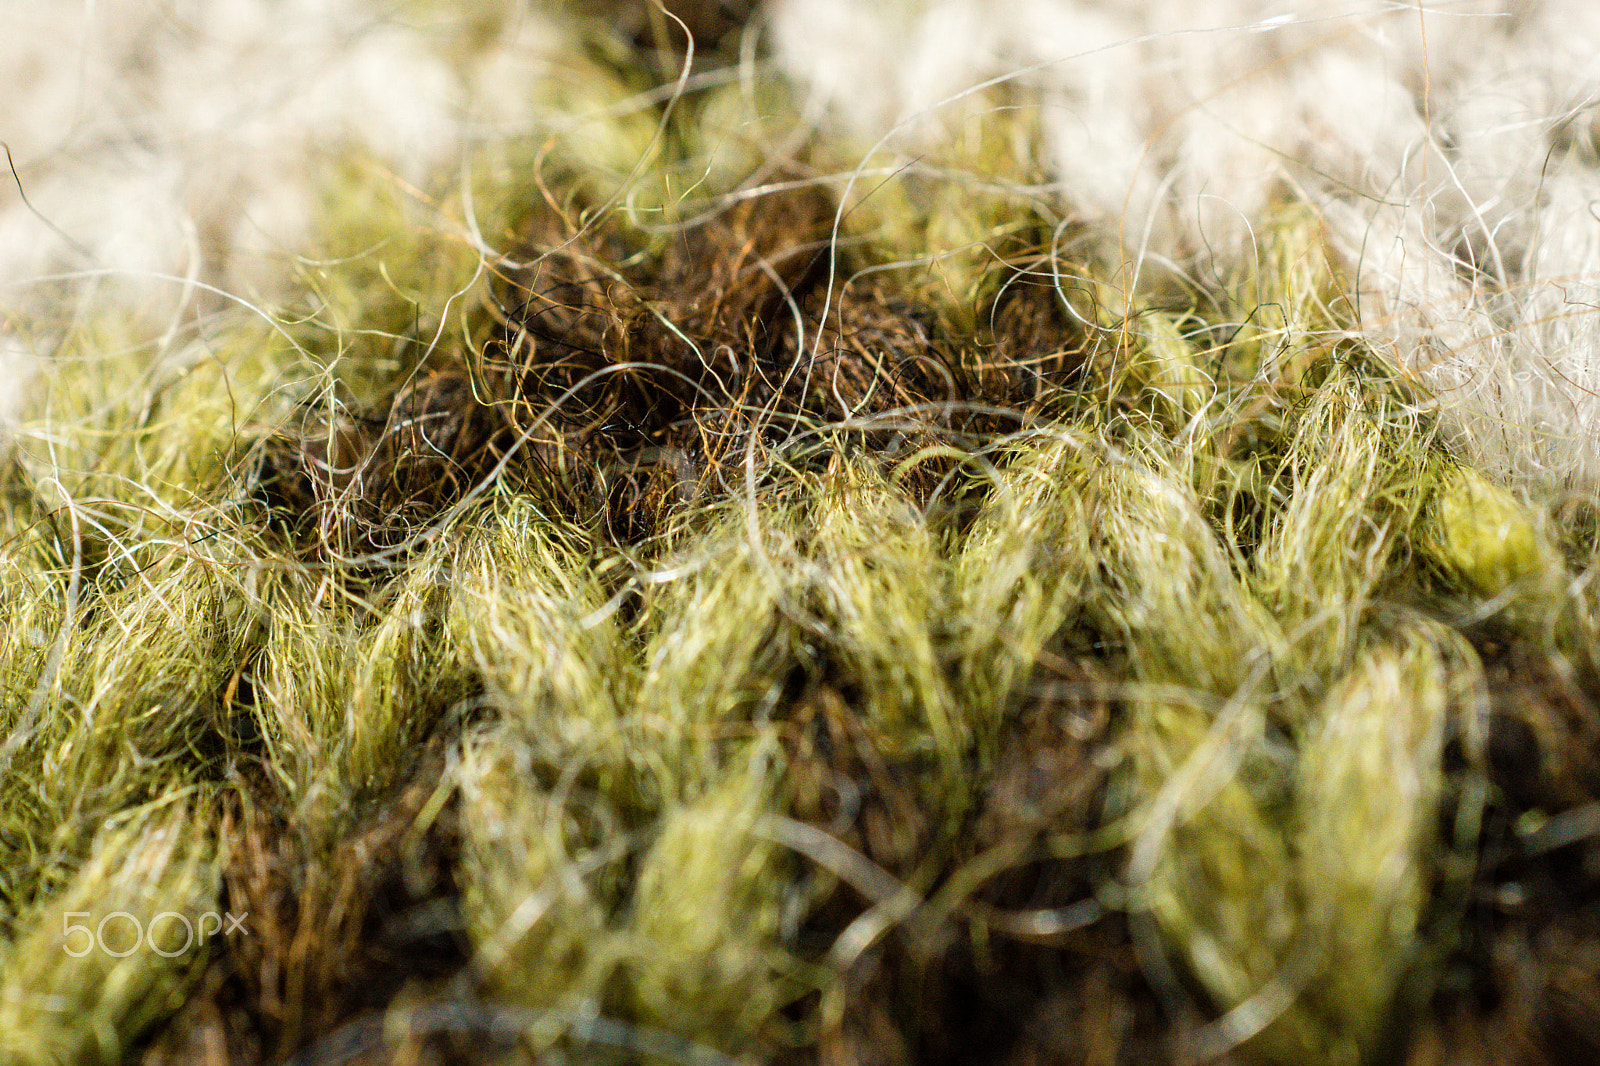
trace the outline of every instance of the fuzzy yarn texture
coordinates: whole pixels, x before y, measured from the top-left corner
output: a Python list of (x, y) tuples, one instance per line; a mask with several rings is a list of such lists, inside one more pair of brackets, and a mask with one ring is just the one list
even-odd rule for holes
[(1592, 484), (1596, 473), (1595, 278), (1599, 261), (1595, 101), (1600, 90), (1600, 10), (1581, 2), (1398, 4), (1192, 2), (855, 4), (839, 1), (776, 5), (773, 38), (780, 61), (812, 90), (810, 101), (866, 136), (906, 147), (937, 142), (941, 125), (983, 106), (972, 87), (994, 80), (1013, 87), (1037, 108), (1043, 163), (1065, 212), (1117, 237), (1128, 260), (1130, 298), (1173, 271), (1202, 283), (1260, 256), (1260, 232), (1271, 204), (1287, 197), (1315, 205), (1344, 272), (1357, 328), (1441, 399), (1456, 446), (1497, 475)]
[(572, 0), (45, 0), (0, 5), (0, 528), (0, 1064), (342, 1062), (1356, 1064), (1532, 1064), (1600, 1061), (1600, 7), (1577, 0)]

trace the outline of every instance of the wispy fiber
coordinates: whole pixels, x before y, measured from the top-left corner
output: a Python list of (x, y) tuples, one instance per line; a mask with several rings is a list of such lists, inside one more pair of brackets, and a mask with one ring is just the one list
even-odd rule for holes
[[(796, 58), (799, 0), (767, 5), (594, 5), (615, 24), (556, 10), (523, 22), (476, 4), (407, 3), (374, 39), (442, 41), (439, 61), (490, 95), (448, 166), (407, 169), (362, 137), (306, 187), (320, 204), (273, 284), (235, 301), (221, 267), (197, 268), (193, 301), (130, 306), (82, 275), (37, 282), (2, 327), (40, 357), (0, 475), (0, 1063), (585, 1062), (1492, 1064), (1571, 1062), (1598, 1033), (1600, 724), (1599, 505), (1572, 461), (1511, 465), (1486, 439), (1518, 440), (1517, 406), (1453, 401), (1418, 352), (1472, 348), (1404, 263), (1352, 254), (1350, 210), (1372, 201), (1319, 148), (1270, 181), (1205, 143), (1226, 103), (1263, 145), (1282, 129), (1197, 65), (1184, 76), (1217, 94), (1166, 115), (1179, 146), (1124, 173), (1126, 216), (1089, 177), (1168, 136), (1102, 95), (1099, 59), (1058, 77), (1047, 32), (1087, 5), (1039, 3), (1036, 37), (945, 3), (947, 40), (915, 3), (876, 16), (811, 4), (819, 41), (855, 17), (864, 42), (902, 18), (921, 63), (900, 79)], [(1130, 40), (1127, 13), (1083, 25), (1145, 57), (1201, 60), (1236, 31)], [(1359, 56), (1375, 14), (1333, 18), (1303, 48), (1322, 74)], [(1294, 65), (1272, 23), (1239, 54), (1272, 83)], [(885, 111), (853, 124), (833, 107), (853, 76)], [(1474, 307), (1526, 340), (1538, 302)], [(206, 914), (236, 918), (168, 955), (161, 937)], [(1210, 158), (1237, 198), (1228, 211), (1199, 171), (1146, 169)], [(538, 26), (559, 42), (522, 70), (506, 48)], [(1414, 218), (1366, 218), (1374, 240)], [(1462, 230), (1479, 267), (1494, 249)]]

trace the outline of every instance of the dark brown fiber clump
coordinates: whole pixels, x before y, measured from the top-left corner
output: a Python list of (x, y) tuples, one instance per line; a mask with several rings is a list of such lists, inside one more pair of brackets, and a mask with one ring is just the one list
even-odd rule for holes
[[(628, 247), (625, 234), (600, 229), (569, 236), (559, 224), (530, 244), (529, 266), (510, 272), (496, 285), (482, 348), (425, 368), (380, 411), (311, 422), (271, 441), (259, 481), (261, 497), (299, 537), (337, 556), (401, 548), (448, 507), (489, 488), (529, 493), (565, 516), (624, 545), (648, 541), (675, 509), (742, 490), (747, 459), (764, 471), (775, 454), (792, 463), (829, 450), (834, 439), (891, 467), (940, 444), (968, 448), (1025, 423), (1081, 372), (1081, 342), (1065, 327), (1056, 292), (1010, 267), (1000, 271), (1013, 280), (985, 312), (983, 337), (951, 336), (932, 311), (911, 304), (878, 275), (851, 276), (852, 257), (831, 241), (838, 209), (820, 190), (803, 186), (739, 200), (710, 219), (674, 233), (655, 253)], [(914, 460), (908, 488), (926, 495), (949, 470), (948, 459)]]

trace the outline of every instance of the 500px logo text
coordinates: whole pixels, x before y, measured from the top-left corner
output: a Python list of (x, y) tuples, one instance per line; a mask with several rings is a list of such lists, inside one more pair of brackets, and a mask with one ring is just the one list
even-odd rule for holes
[(165, 958), (175, 958), (220, 932), (224, 935), (249, 935), (244, 923), (248, 913), (236, 916), (227, 912), (205, 911), (194, 917), (173, 911), (160, 912), (144, 922), (137, 916), (125, 911), (116, 911), (104, 915), (92, 926), (76, 919), (92, 919), (92, 912), (64, 912), (63, 917), (63, 951), (79, 959), (96, 950), (113, 957), (127, 957), (143, 947)]

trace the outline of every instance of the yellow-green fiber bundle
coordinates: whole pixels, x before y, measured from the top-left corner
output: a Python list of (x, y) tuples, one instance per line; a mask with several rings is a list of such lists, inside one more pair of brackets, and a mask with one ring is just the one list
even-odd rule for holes
[[(209, 303), (158, 327), (112, 308), (62, 325), (46, 374), (6, 443), (0, 585), (0, 1063), (299, 1061), (1363, 1063), (1556, 1063), (1600, 1015), (1591, 837), (1581, 819), (1600, 799), (1594, 500), (1501, 483), (1454, 454), (1436, 432), (1436, 403), (1355, 332), (1317, 214), (1289, 193), (1241, 271), (1134, 298), (1114, 244), (1079, 231), (1040, 185), (1035, 117), (997, 86), (982, 120), (914, 160), (820, 138), (792, 88), (734, 33), (676, 90), (666, 22), (632, 42), (579, 26), (537, 128), (472, 147), (464, 167), (419, 190), (356, 158), (328, 177), (320, 236), (281, 303)], [(167, 957), (165, 916), (238, 918)]]

